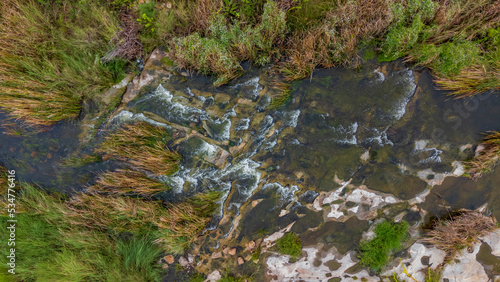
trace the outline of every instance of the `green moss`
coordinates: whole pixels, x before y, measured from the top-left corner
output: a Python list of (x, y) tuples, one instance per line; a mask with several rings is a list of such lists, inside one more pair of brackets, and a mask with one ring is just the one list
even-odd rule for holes
[(292, 256), (293, 257), (297, 257), (301, 255), (302, 247), (302, 245), (300, 239), (295, 233), (291, 232), (290, 232), (288, 233), (287, 233), (281, 238), (277, 240), (276, 245), (280, 253)]
[(387, 263), (390, 252), (399, 249), (403, 240), (405, 239), (408, 229), (408, 223), (404, 221), (401, 223), (397, 223), (385, 221), (376, 226), (375, 231), (376, 236), (374, 239), (362, 242), (359, 247), (361, 263), (376, 271), (380, 271), (383, 266)]

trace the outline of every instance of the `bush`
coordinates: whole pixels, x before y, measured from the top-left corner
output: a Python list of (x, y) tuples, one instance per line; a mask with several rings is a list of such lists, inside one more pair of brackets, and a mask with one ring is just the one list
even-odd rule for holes
[(376, 236), (374, 239), (362, 242), (359, 247), (361, 264), (368, 266), (375, 271), (379, 271), (386, 263), (388, 261), (389, 253), (400, 248), (401, 242), (405, 239), (408, 229), (408, 223), (404, 221), (399, 223), (385, 221), (376, 226), (375, 231)]
[(277, 240), (276, 244), (280, 253), (292, 256), (293, 257), (297, 257), (301, 255), (302, 247), (302, 245), (300, 239), (295, 233), (291, 232), (290, 232), (288, 233), (287, 233), (281, 238)]

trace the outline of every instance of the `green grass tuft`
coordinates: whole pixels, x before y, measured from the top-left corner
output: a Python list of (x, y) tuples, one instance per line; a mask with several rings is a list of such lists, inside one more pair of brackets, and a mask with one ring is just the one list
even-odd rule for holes
[(361, 263), (376, 271), (380, 271), (383, 266), (387, 263), (390, 252), (399, 249), (403, 240), (405, 239), (408, 229), (408, 223), (404, 221), (399, 223), (385, 221), (376, 226), (375, 231), (376, 236), (374, 239), (362, 242), (359, 247)]

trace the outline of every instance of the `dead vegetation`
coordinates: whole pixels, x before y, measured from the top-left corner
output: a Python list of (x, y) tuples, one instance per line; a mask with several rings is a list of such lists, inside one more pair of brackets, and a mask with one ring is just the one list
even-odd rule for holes
[(431, 231), (427, 232), (426, 236), (423, 240), (428, 243), (430, 243), (446, 252), (448, 259), (451, 259), (458, 251), (471, 246), (478, 241), (478, 238), (497, 228), (496, 219), (478, 212), (469, 210), (461, 210), (459, 215), (455, 216), (448, 220), (441, 221), (437, 221), (434, 225)]
[(316, 27), (303, 31), (292, 34), (286, 45), (286, 57), (288, 58), (281, 66), (281, 70), (285, 77), (289, 81), (303, 78), (309, 76), (317, 66), (330, 67), (336, 65), (357, 64), (355, 59), (358, 45), (361, 41), (372, 39), (385, 31), (391, 22), (392, 17), (389, 2), (381, 0), (370, 0), (368, 1), (349, 1), (330, 11), (322, 24)]
[(129, 11), (127, 11), (120, 14), (121, 29), (116, 35), (113, 39), (113, 42), (116, 47), (108, 53), (101, 59), (105, 62), (111, 61), (112, 59), (116, 57), (129, 60), (134, 60), (141, 57), (144, 51), (142, 43), (139, 37), (140, 26), (137, 21), (135, 15)]
[(492, 132), (486, 136), (482, 143), (483, 149), (477, 152), (475, 157), (471, 161), (465, 162), (466, 172), (471, 178), (476, 179), (490, 172), (494, 169), (497, 164), (500, 157), (500, 132)]

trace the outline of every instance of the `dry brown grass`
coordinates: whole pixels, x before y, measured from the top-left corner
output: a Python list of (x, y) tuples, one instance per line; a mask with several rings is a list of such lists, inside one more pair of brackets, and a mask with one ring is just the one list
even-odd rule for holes
[(221, 7), (222, 1), (214, 0), (197, 0), (195, 6), (193, 14), (194, 19), (190, 26), (189, 31), (190, 33), (198, 31), (204, 31), (209, 27), (211, 18)]
[(461, 1), (441, 0), (439, 3), (439, 8), (435, 16), (436, 28), (427, 42), (434, 44), (440, 44), (451, 40), (454, 38), (462, 38), (468, 40), (475, 40), (479, 35), (492, 28), (497, 28), (500, 21), (500, 1), (494, 0), (467, 0)]
[(124, 170), (120, 169), (112, 172), (106, 172), (100, 175), (95, 184), (88, 189), (89, 192), (101, 193), (105, 193), (113, 195), (137, 195), (145, 197), (149, 197), (161, 192), (170, 189), (167, 185), (155, 179), (149, 177), (143, 173), (130, 170)]
[(392, 16), (388, 1), (380, 0), (355, 0), (344, 3), (337, 3), (338, 8), (330, 10), (323, 24), (318, 27), (302, 32), (297, 33), (292, 35), (286, 45), (286, 55), (288, 60), (281, 65), (281, 69), (287, 80), (294, 80), (310, 76), (316, 66), (321, 65), (325, 67), (329, 67), (335, 65), (345, 65), (353, 62), (356, 55), (356, 47), (360, 41), (369, 39), (384, 32), (391, 22)]
[(182, 157), (176, 152), (170, 150), (167, 146), (167, 142), (170, 138), (168, 133), (165, 129), (153, 126), (143, 122), (127, 125), (121, 129), (112, 133), (105, 138), (105, 142), (95, 152), (106, 154), (106, 156), (126, 163), (140, 170), (144, 170), (157, 175), (169, 175), (175, 173), (178, 169), (178, 165)]
[(160, 238), (154, 242), (159, 244), (168, 252), (181, 253), (194, 241), (210, 220), (216, 206), (215, 202), (218, 198), (218, 194), (212, 193), (199, 194), (181, 203), (171, 204), (166, 208), (160, 202), (135, 198), (109, 195), (105, 196), (94, 193), (83, 193), (77, 195), (65, 204), (61, 211), (70, 224), (77, 226), (81, 226), (92, 229), (98, 229), (116, 232), (140, 230), (148, 226), (154, 226), (158, 228)]
[(150, 224), (154, 224), (160, 217), (168, 215), (167, 210), (163, 208), (159, 202), (144, 200), (136, 198), (115, 196), (105, 196), (94, 193), (81, 193), (74, 197), (69, 202), (65, 203), (65, 207), (62, 211), (64, 215), (72, 225), (82, 226), (93, 229), (114, 230), (118, 232), (130, 230), (138, 230), (143, 226)]
[(478, 238), (497, 228), (496, 222), (496, 218), (474, 211), (466, 210), (462, 210), (460, 214), (446, 221), (440, 221), (436, 222), (432, 230), (427, 232), (427, 236), (424, 241), (432, 244), (441, 249), (447, 253), (447, 258), (451, 259), (458, 251), (467, 247), (471, 247), (474, 243), (478, 241)]
[(486, 136), (483, 142), (484, 149), (479, 152), (471, 161), (465, 162), (466, 170), (470, 177), (476, 179), (492, 171), (497, 164), (500, 157), (500, 132), (492, 132)]
[(455, 98), (462, 98), (475, 95), (491, 89), (500, 90), (500, 69), (495, 68), (488, 70), (484, 66), (482, 67), (466, 68), (451, 79), (442, 77), (435, 79), (435, 82), (441, 89), (453, 91), (450, 95), (455, 96)]

